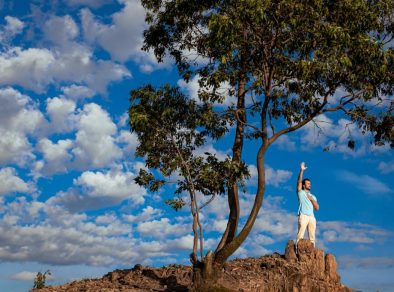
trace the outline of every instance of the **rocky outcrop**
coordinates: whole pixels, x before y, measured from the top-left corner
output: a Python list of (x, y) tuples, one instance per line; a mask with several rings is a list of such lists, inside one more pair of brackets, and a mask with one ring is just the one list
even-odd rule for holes
[[(312, 243), (308, 240), (301, 240), (298, 244), (297, 253), (293, 241), (288, 241), (285, 250), (285, 254), (281, 255), (277, 253), (255, 259), (250, 258), (246, 259), (237, 259), (226, 264), (224, 274), (219, 281), (222, 286), (230, 288), (230, 291), (246, 291), (279, 292), (283, 291), (294, 292), (309, 292), (313, 291), (330, 292), (346, 292), (351, 290), (340, 283), (340, 278), (337, 272), (337, 266), (335, 258), (332, 254), (324, 255), (323, 251), (314, 247)], [(226, 284), (232, 280), (231, 286)], [(236, 282), (242, 283), (237, 287)]]
[[(337, 272), (337, 265), (334, 255), (330, 254), (324, 255), (323, 251), (314, 247), (308, 240), (301, 240), (298, 244), (297, 253), (293, 241), (288, 241), (284, 256), (276, 253), (258, 258), (237, 259), (226, 263), (218, 280), (218, 284), (224, 288), (219, 291), (246, 291), (279, 292), (285, 291), (292, 292), (347, 292), (351, 290), (340, 283), (340, 278)], [(177, 265), (171, 265), (167, 267), (157, 268), (136, 265), (133, 269), (123, 270), (116, 270), (109, 273), (100, 279), (76, 281), (66, 285), (41, 289), (34, 292), (83, 291), (90, 292), (103, 291), (107, 292), (122, 291), (126, 292), (133, 291), (189, 291), (191, 286), (192, 270), (191, 266)]]

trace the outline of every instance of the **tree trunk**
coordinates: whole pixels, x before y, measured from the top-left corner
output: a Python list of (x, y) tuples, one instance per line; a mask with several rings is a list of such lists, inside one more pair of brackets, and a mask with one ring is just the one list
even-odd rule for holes
[(214, 260), (214, 255), (210, 250), (204, 258), (203, 262), (199, 262), (193, 266), (193, 286), (191, 287), (191, 291), (196, 292), (202, 292), (207, 291), (211, 292), (218, 291), (225, 292), (230, 290), (222, 286), (218, 282), (219, 278), (223, 268), (223, 264), (217, 263)]
[[(245, 127), (244, 124), (246, 122), (245, 103), (245, 93), (246, 79), (245, 75), (241, 72), (237, 96), (237, 110), (236, 117), (237, 115), (236, 131), (232, 149), (233, 151), (232, 161), (237, 163), (241, 163), (241, 157), (243, 148)], [(240, 207), (238, 193), (238, 184), (233, 182), (227, 186), (228, 190), (228, 205), (230, 210), (227, 224), (225, 232), (224, 232), (215, 252), (219, 251), (227, 244), (233, 240), (236, 235), (240, 213)]]

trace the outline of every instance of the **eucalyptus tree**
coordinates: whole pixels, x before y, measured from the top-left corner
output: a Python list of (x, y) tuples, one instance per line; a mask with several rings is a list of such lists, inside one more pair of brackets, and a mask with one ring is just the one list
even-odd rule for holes
[[(393, 122), (394, 52), (393, 46), (394, 8), (393, 0), (302, 0), (228, 0), (141, 0), (145, 8), (148, 27), (144, 34), (144, 50), (153, 50), (159, 62), (168, 56), (174, 59), (180, 74), (186, 81), (198, 75), (200, 87), (198, 104), (168, 85), (158, 89), (149, 86), (134, 90), (131, 94), (130, 121), (131, 129), (137, 133), (140, 142), (136, 155), (145, 156), (147, 167), (153, 171), (143, 171), (136, 181), (155, 190), (166, 183), (166, 177), (175, 172), (180, 174), (176, 193), (188, 192), (191, 196), (195, 242), (191, 259), (194, 266), (196, 287), (204, 281), (210, 285), (225, 262), (242, 244), (250, 232), (262, 205), (266, 185), (264, 160), (268, 149), (283, 135), (296, 131), (323, 114), (332, 115), (333, 119), (344, 117), (357, 125), (364, 134), (370, 133), (373, 144), (394, 146)], [(206, 254), (200, 250), (201, 260), (197, 258), (196, 237), (199, 224), (196, 194), (200, 192), (205, 195), (225, 194), (228, 199), (229, 210), (227, 226), (215, 251)], [(250, 142), (259, 144), (255, 154), (258, 174), (257, 188), (252, 209), (244, 225), (239, 227), (240, 210), (238, 192), (248, 174), (243, 158), (244, 144)], [(233, 143), (231, 156), (222, 161), (212, 154), (199, 155), (197, 150), (209, 140), (221, 139), (231, 125), (235, 126)], [(221, 112), (212, 104), (224, 102), (228, 96), (236, 97), (236, 103)], [(178, 209), (185, 203), (180, 198), (167, 202)], [(226, 82), (230, 88), (224, 92), (219, 88)], [(354, 148), (354, 141), (350, 140), (348, 146)]]

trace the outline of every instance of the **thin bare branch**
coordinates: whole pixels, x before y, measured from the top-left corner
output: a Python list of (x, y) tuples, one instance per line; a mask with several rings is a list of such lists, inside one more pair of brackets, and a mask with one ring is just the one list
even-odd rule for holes
[(201, 205), (199, 208), (199, 210), (200, 210), (205, 207), (213, 201), (216, 196), (214, 193), (209, 200)]

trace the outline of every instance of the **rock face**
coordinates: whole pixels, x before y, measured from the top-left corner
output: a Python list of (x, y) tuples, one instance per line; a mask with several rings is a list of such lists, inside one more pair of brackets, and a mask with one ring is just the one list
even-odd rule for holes
[[(219, 291), (246, 291), (279, 292), (285, 291), (292, 292), (341, 292), (353, 291), (340, 283), (335, 257), (331, 254), (324, 255), (323, 251), (314, 247), (308, 240), (301, 240), (298, 244), (297, 254), (293, 241), (288, 241), (284, 256), (276, 253), (258, 258), (237, 259), (226, 263), (217, 282), (224, 288)], [(123, 270), (116, 270), (109, 273), (100, 279), (76, 281), (62, 286), (47, 287), (34, 292), (51, 292), (65, 291), (69, 292), (80, 291), (92, 292), (101, 291), (105, 292), (124, 291), (189, 291), (191, 286), (192, 270), (191, 266), (176, 265), (160, 268), (155, 268), (136, 265), (133, 269)]]

